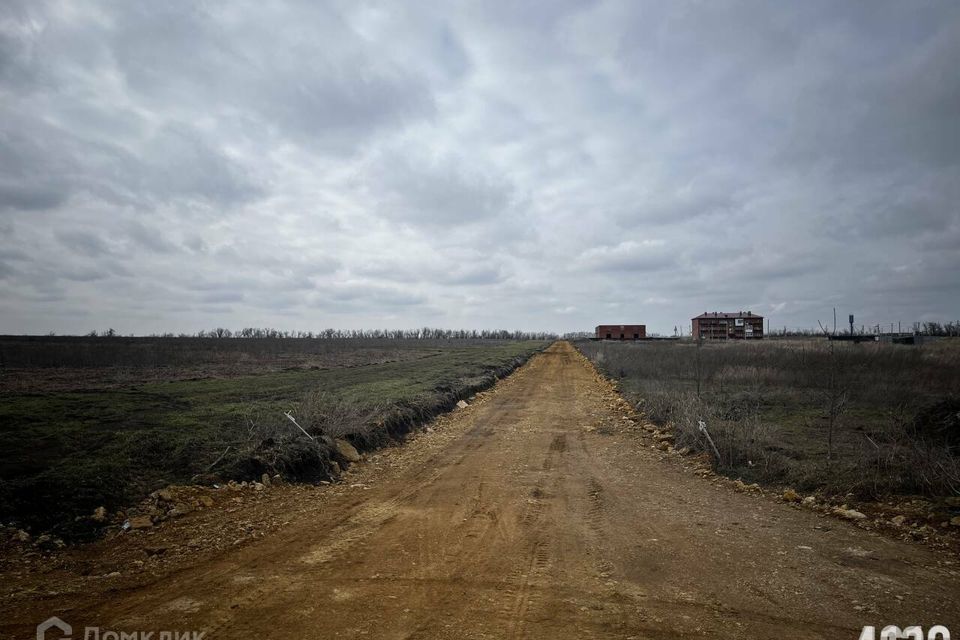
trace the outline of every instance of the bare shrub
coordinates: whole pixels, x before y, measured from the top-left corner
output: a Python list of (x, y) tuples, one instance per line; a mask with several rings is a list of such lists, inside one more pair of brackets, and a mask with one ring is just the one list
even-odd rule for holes
[(235, 451), (222, 471), (237, 477), (258, 477), (261, 473), (280, 474), (287, 478), (309, 481), (334, 477), (337, 470), (333, 463), (336, 458), (334, 440), (340, 438), (347, 439), (360, 449), (368, 449), (381, 444), (389, 438), (383, 427), (384, 405), (377, 403), (365, 405), (320, 389), (305, 394), (301, 400), (290, 412), (303, 432), (282, 412), (275, 410), (266, 412), (261, 408), (253, 409), (246, 415), (247, 431), (245, 439), (235, 445)]
[(351, 399), (319, 389), (305, 394), (294, 413), (301, 425), (311, 434), (324, 435), (334, 438), (357, 438), (370, 439), (372, 429), (382, 428), (382, 421), (386, 408), (383, 403), (363, 404)]
[(648, 419), (655, 424), (663, 426), (671, 422), (678, 402), (677, 394), (665, 384), (657, 380), (644, 385), (642, 396), (636, 406)]
[(246, 435), (242, 441), (230, 445), (232, 449), (229, 456), (223, 455), (224, 463), (215, 470), (217, 474), (232, 478), (256, 478), (265, 472), (271, 475), (279, 474), (285, 478), (306, 481), (312, 481), (330, 478), (336, 474), (332, 464), (332, 441), (326, 438), (308, 438), (279, 412), (248, 411)]
[[(694, 393), (688, 392), (674, 394), (669, 410), (670, 420), (668, 424), (673, 427), (676, 445), (680, 447), (686, 446), (696, 450), (708, 452), (714, 455), (706, 439), (699, 429), (699, 421), (713, 423), (713, 415), (708, 405)], [(662, 400), (662, 405), (667, 405), (667, 401)]]
[[(891, 413), (888, 423), (870, 435), (865, 434), (859, 457), (859, 464), (862, 474), (850, 489), (860, 494), (876, 498), (890, 492), (942, 495), (960, 494), (960, 461), (949, 439), (951, 435), (940, 430), (940, 419), (948, 422), (960, 420), (960, 414), (943, 410), (954, 405), (955, 399), (935, 403), (923, 409), (911, 419), (903, 406), (899, 407)], [(928, 424), (932, 416), (936, 416), (933, 428)]]
[[(723, 419), (714, 407), (691, 392), (675, 394), (676, 401), (671, 413), (676, 445), (710, 454), (717, 468), (731, 470), (745, 467), (754, 477), (768, 479), (782, 473), (785, 465), (777, 452), (777, 445), (772, 426), (762, 422), (756, 411), (740, 420), (734, 421)], [(716, 453), (699, 427), (701, 420), (706, 427), (717, 449)], [(715, 459), (718, 451), (721, 458)]]

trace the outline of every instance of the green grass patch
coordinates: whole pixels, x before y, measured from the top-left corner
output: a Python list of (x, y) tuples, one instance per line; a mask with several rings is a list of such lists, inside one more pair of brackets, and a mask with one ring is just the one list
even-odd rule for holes
[(299, 369), (246, 376), (144, 384), (123, 389), (4, 395), (0, 400), (0, 505), (4, 520), (12, 520), (35, 529), (54, 529), (67, 536), (86, 527), (70, 523), (102, 505), (112, 510), (133, 503), (148, 492), (167, 483), (184, 483), (205, 470), (226, 447), (247, 440), (250, 416), (282, 416), (282, 411), (295, 409), (305, 394), (321, 391), (337, 402), (369, 407), (417, 406), (429, 408), (490, 378), (491, 374), (547, 346), (545, 342), (520, 341), (440, 348), (425, 357), (413, 360), (322, 370)]

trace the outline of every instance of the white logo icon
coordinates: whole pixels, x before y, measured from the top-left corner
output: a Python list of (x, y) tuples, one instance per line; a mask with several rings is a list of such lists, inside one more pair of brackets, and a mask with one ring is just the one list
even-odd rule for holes
[[(63, 640), (69, 640), (72, 633), (72, 626), (55, 616), (48, 619), (37, 626), (36, 636), (37, 640), (46, 640), (47, 631), (53, 627), (55, 627), (60, 630), (61, 634), (59, 638)], [(51, 635), (51, 640), (57, 636)]]

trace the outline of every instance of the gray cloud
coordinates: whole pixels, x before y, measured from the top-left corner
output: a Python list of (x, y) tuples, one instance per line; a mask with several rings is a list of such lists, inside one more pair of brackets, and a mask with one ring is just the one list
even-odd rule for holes
[(437, 157), (425, 157), (415, 149), (403, 149), (402, 153), (393, 151), (371, 158), (368, 170), (355, 180), (355, 187), (370, 194), (374, 210), (385, 218), (401, 222), (430, 226), (471, 225), (502, 215), (510, 206), (512, 186), (501, 176), (492, 178), (484, 174), (481, 168), (469, 166), (469, 162), (458, 153)]
[(575, 265), (578, 268), (602, 272), (638, 272), (657, 271), (673, 264), (676, 257), (663, 240), (644, 240), (639, 242), (631, 240), (627, 240), (614, 246), (599, 246), (588, 249), (581, 254)]
[(836, 305), (868, 323), (958, 317), (960, 255), (960, 74), (960, 6), (949, 2), (881, 3), (636, 2), (624, 0), (486, 6), (331, 2), (132, 3), (82, 2), (6, 2), (0, 16), (0, 331), (82, 332), (111, 325), (124, 333), (272, 324), (289, 328), (442, 325), (578, 329), (606, 321), (639, 321), (666, 333), (705, 309), (748, 309), (770, 315), (773, 326), (815, 326)]
[(117, 12), (115, 25), (108, 36), (118, 68), (132, 92), (175, 109), (206, 110), (232, 121), (231, 126), (267, 129), (258, 135), (269, 135), (271, 128), (296, 142), (317, 145), (325, 151), (351, 152), (357, 142), (383, 128), (401, 125), (408, 119), (430, 114), (433, 110), (432, 95), (423, 78), (379, 53), (377, 46), (361, 37), (343, 14), (332, 7), (311, 3), (266, 5), (254, 2), (212, 8), (186, 2), (157, 5), (129, 5)]
[(98, 233), (81, 230), (73, 230), (69, 231), (55, 231), (54, 236), (63, 246), (80, 254), (95, 258), (103, 256), (112, 252), (111, 248), (102, 238)]

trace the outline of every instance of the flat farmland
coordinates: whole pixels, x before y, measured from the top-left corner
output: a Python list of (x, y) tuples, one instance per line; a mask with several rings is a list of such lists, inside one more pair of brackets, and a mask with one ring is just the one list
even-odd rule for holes
[[(693, 341), (657, 343), (578, 342), (578, 348), (610, 377), (616, 380), (622, 392), (654, 423), (671, 431), (678, 447), (709, 454), (720, 473), (771, 486), (789, 486), (804, 492), (820, 491), (847, 499), (883, 500), (892, 495), (921, 495), (929, 499), (956, 496), (960, 489), (960, 343), (953, 338), (929, 339), (920, 347), (877, 343), (830, 343), (822, 338), (704, 343), (699, 350)], [(719, 451), (719, 461), (697, 425), (703, 419)]]
[[(294, 370), (332, 369), (413, 360), (434, 355), (451, 346), (451, 340), (433, 339), (348, 339), (252, 338), (235, 339), (195, 338), (28, 336), (1, 336), (0, 341), (0, 392), (72, 391), (90, 389), (121, 388), (143, 383), (198, 379), (225, 378)], [(499, 342), (486, 340), (456, 340), (455, 347), (481, 346)]]
[[(415, 425), (509, 372), (549, 343), (538, 341), (460, 340), (378, 340), (155, 338), (4, 338), (0, 343), (4, 367), (0, 389), (0, 511), (4, 520), (36, 530), (50, 529), (66, 537), (81, 537), (93, 533), (89, 515), (103, 505), (111, 514), (163, 485), (203, 480), (247, 479), (256, 472), (282, 472), (286, 445), (300, 436), (283, 414), (289, 410), (310, 433), (345, 438), (361, 450), (389, 443)], [(322, 477), (331, 468), (323, 467), (313, 478)]]

